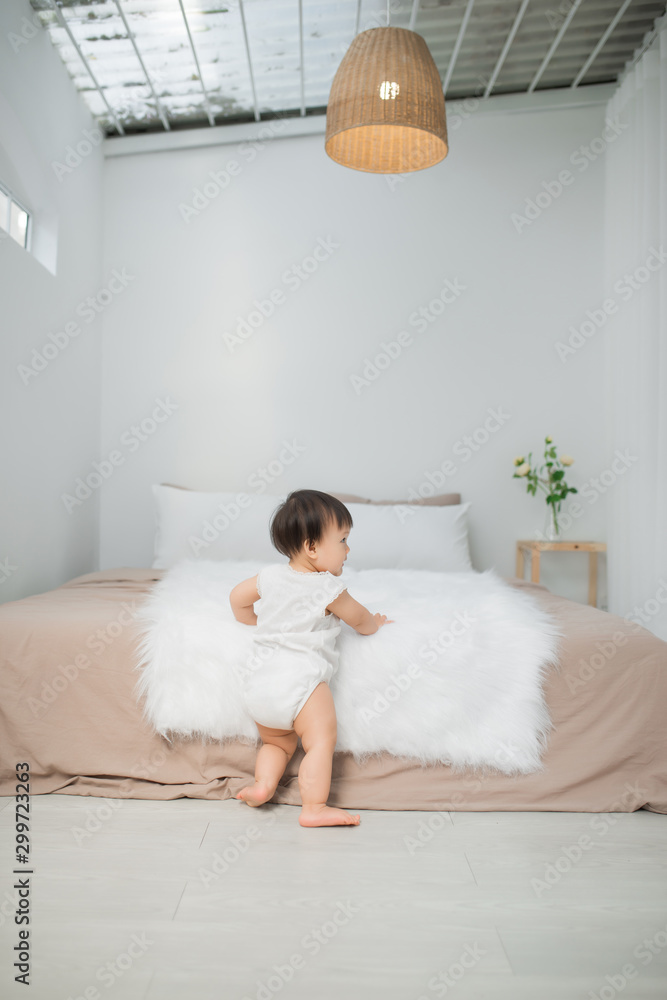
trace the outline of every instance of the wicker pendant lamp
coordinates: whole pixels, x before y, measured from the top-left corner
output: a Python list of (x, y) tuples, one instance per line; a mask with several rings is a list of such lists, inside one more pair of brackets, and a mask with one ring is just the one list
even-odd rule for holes
[(424, 39), (410, 30), (388, 26), (370, 29), (355, 36), (339, 67), (332, 84), (327, 111), (325, 150), (334, 161), (353, 169), (377, 173), (396, 174), (424, 169), (441, 161), (448, 151), (444, 94), (437, 69)]

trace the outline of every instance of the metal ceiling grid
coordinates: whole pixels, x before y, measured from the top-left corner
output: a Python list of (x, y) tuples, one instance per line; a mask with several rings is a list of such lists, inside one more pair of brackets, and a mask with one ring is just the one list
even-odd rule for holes
[(302, 116), (324, 113), (335, 72), (356, 32), (387, 24), (387, 8), (392, 26), (414, 29), (425, 38), (440, 74), (447, 100), (574, 87), (614, 82), (665, 10), (665, 3), (646, 0), (390, 0), (386, 3), (375, 0), (212, 0), (30, 0), (94, 117), (110, 135), (249, 121), (281, 115)]

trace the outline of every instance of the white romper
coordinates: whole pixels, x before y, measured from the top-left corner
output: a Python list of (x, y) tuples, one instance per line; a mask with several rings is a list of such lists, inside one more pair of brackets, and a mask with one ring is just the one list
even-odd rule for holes
[(329, 572), (300, 572), (285, 564), (271, 564), (258, 573), (257, 588), (261, 598), (257, 608), (257, 624), (255, 628), (255, 654), (243, 672), (241, 680), (247, 710), (253, 720), (269, 728), (291, 730), (295, 718), (319, 683), (330, 681), (338, 666), (338, 653), (334, 645), (340, 630), (340, 619), (325, 609), (346, 587), (346, 583)]

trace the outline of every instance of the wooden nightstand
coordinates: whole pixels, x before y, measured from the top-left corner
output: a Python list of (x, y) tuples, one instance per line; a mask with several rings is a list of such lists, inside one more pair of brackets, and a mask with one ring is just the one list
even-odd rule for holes
[(588, 605), (597, 606), (598, 553), (607, 551), (606, 543), (598, 542), (574, 541), (556, 541), (552, 542), (529, 540), (521, 540), (516, 542), (516, 574), (518, 578), (524, 579), (525, 553), (530, 553), (531, 565), (531, 581), (536, 583), (540, 582), (540, 557), (542, 552), (551, 551), (580, 551), (589, 553), (589, 580)]

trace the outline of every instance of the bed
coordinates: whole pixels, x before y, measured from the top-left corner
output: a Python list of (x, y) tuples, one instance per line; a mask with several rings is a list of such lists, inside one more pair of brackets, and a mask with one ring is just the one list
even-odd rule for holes
[[(104, 570), (80, 576), (51, 591), (0, 606), (0, 740), (3, 767), (0, 794), (14, 795), (16, 762), (29, 762), (32, 794), (58, 793), (119, 798), (169, 799), (182, 797), (224, 799), (232, 797), (252, 779), (256, 748), (243, 741), (166, 740), (147, 724), (136, 696), (136, 615), (139, 607), (168, 569), (154, 567)], [(630, 621), (552, 594), (545, 587), (510, 578), (509, 586), (528, 592), (558, 621), (564, 635), (559, 660), (545, 676), (544, 693), (553, 724), (541, 772), (533, 774), (460, 774), (443, 764), (421, 767), (418, 761), (385, 753), (361, 764), (349, 753), (335, 752), (330, 804), (352, 809), (503, 811), (631, 812), (641, 808), (667, 814), (667, 737), (664, 718), (667, 701), (667, 643)], [(272, 801), (300, 806), (297, 774), (302, 752), (299, 746)]]

